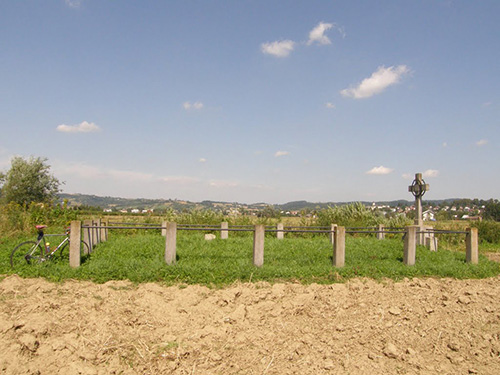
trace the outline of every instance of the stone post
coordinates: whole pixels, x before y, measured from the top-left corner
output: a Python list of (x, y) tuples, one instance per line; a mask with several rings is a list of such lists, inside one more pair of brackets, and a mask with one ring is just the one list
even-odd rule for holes
[(96, 220), (94, 224), (95, 226), (95, 234), (96, 244), (99, 244), (101, 241), (100, 230), (101, 222), (101, 218), (100, 218)]
[(83, 226), (88, 228), (83, 228), (83, 240), (88, 246), (88, 250), (86, 247), (84, 250), (87, 256), (87, 251), (91, 252), (93, 248), (92, 228), (92, 220), (84, 220), (83, 222)]
[[(100, 234), (100, 238), (102, 242), (103, 242), (107, 241), (108, 237), (108, 219), (103, 219), (101, 222)], [(102, 228), (102, 227), (106, 227), (107, 228)]]
[(228, 239), (228, 222), (223, 222), (221, 223), (221, 227), (220, 238), (223, 239)]
[(262, 266), (264, 262), (264, 244), (265, 230), (265, 226), (261, 224), (255, 226), (254, 233), (253, 256), (253, 264), (258, 267)]
[(379, 224), (378, 229), (377, 235), (376, 236), (378, 240), (382, 240), (385, 239), (385, 232), (384, 234), (385, 226), (383, 224)]
[(333, 267), (343, 267), (345, 263), (345, 227), (337, 226), (334, 233), (333, 254)]
[(411, 266), (415, 264), (416, 252), (416, 248), (417, 232), (420, 228), (416, 225), (411, 226), (407, 226), (406, 231), (404, 242), (404, 246), (403, 263), (406, 265)]
[(69, 261), (70, 267), (75, 268), (79, 267), (81, 262), (81, 221), (72, 221), (70, 225), (70, 236), (69, 257)]
[(477, 264), (478, 262), (478, 229), (476, 228), (467, 228), (466, 241), (466, 262), (468, 263)]
[(429, 250), (434, 252), (437, 251), (437, 239), (433, 230), (433, 226), (426, 226), (424, 227), (425, 231), (424, 237), (425, 243), (425, 245)]
[(335, 243), (335, 233), (337, 228), (337, 224), (331, 224), (330, 235), (329, 233), (330, 239), (330, 241), (332, 245)]
[(169, 265), (176, 264), (176, 238), (177, 224), (174, 222), (167, 222), (166, 225), (166, 233), (165, 256), (165, 262)]
[(167, 229), (167, 221), (163, 221), (162, 224), (161, 234), (164, 238), (166, 235), (167, 231), (166, 227)]
[(284, 239), (284, 230), (283, 232), (284, 227), (283, 223), (278, 223), (277, 226), (277, 239)]

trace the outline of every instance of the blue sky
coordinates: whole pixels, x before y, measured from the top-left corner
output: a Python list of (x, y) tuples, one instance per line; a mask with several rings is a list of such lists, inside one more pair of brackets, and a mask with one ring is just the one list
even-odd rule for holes
[(337, 201), (413, 199), (407, 188), (418, 171), (431, 186), (425, 198), (499, 198), (500, 161), (500, 1), (432, 0), (339, 1), (199, 0), (146, 1), (64, 0), (0, 1), (0, 170), (8, 170), (12, 156), (46, 156), (55, 176), (64, 181), (63, 192), (128, 197), (280, 203), (296, 200)]

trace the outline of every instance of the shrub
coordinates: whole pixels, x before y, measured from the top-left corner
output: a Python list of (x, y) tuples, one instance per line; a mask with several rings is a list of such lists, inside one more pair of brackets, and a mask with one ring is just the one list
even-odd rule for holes
[(349, 227), (362, 227), (375, 226), (384, 222), (383, 216), (375, 213), (360, 202), (339, 206), (329, 207), (318, 212), (318, 225), (323, 226), (328, 226), (333, 223), (334, 223), (340, 226)]
[(486, 219), (485, 221), (477, 222), (472, 225), (478, 229), (478, 234), (480, 243), (485, 242), (496, 244), (500, 244), (500, 222), (491, 221)]

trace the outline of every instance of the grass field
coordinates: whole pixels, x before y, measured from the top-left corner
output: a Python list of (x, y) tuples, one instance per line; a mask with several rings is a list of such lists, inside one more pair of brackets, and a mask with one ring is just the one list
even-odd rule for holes
[(477, 265), (465, 263), (465, 251), (450, 251), (441, 249), (437, 252), (430, 252), (424, 247), (417, 247), (416, 266), (409, 267), (402, 264), (403, 246), (402, 238), (388, 239), (380, 241), (373, 238), (346, 236), (346, 265), (342, 268), (333, 268), (332, 263), (332, 246), (326, 237), (276, 239), (266, 236), (263, 268), (258, 268), (252, 265), (253, 237), (231, 237), (227, 240), (205, 241), (201, 232), (180, 232), (177, 239), (177, 264), (168, 267), (164, 262), (165, 239), (158, 234), (111, 235), (109, 241), (99, 244), (89, 258), (83, 260), (81, 267), (74, 269), (69, 267), (67, 254), (62, 258), (34, 266), (26, 266), (16, 270), (10, 269), (9, 258), (10, 252), (21, 239), (0, 240), (0, 275), (16, 273), (24, 277), (42, 277), (55, 281), (70, 279), (90, 280), (101, 283), (110, 280), (127, 279), (137, 283), (157, 281), (173, 284), (200, 284), (219, 287), (238, 281), (295, 281), (303, 283), (332, 283), (345, 281), (354, 277), (367, 277), (377, 279), (389, 278), (397, 280), (406, 277), (428, 277), (483, 278), (500, 274), (500, 265), (481, 256)]

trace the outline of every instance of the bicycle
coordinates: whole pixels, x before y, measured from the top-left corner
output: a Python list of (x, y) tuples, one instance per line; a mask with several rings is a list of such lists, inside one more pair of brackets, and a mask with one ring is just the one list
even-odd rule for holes
[[(44, 234), (43, 229), (47, 227), (46, 225), (37, 225), (36, 227), (38, 234), (37, 241), (26, 241), (21, 243), (15, 247), (10, 256), (10, 263), (12, 268), (16, 268), (26, 264), (30, 265), (42, 263), (55, 257), (55, 255), (59, 250), (61, 258), (62, 258), (63, 251), (67, 248), (69, 249), (70, 239), (70, 229), (68, 228), (64, 234)], [(44, 240), (50, 236), (64, 236), (64, 239), (55, 247), (51, 249), (50, 244)], [(80, 253), (86, 254), (90, 253), (88, 244), (82, 240), (80, 246)]]

